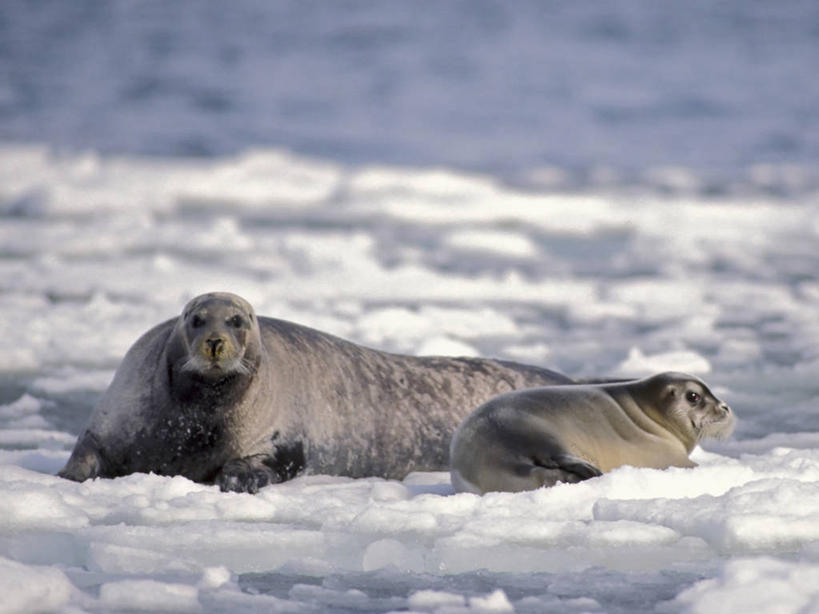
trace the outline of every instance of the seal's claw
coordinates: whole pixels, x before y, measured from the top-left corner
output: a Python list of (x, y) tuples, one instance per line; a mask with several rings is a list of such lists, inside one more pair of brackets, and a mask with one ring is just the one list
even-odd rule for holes
[(232, 460), (225, 464), (217, 476), (216, 482), (222, 492), (241, 492), (255, 494), (263, 487), (279, 481), (276, 474), (257, 457), (246, 457)]

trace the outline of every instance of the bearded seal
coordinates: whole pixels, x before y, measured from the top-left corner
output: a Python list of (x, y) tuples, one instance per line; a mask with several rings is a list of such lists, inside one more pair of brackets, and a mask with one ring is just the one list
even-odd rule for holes
[(736, 418), (728, 405), (716, 398), (700, 379), (683, 373), (667, 372), (638, 380), (571, 386), (559, 385), (514, 391), (495, 397), (473, 411), (457, 428), (450, 447), (452, 485), (457, 492), (522, 491), (553, 485), (559, 481), (572, 483), (595, 477), (622, 465), (656, 468), (697, 466), (687, 456), (703, 437), (727, 437), (733, 430)]
[(210, 293), (192, 299), (180, 315), (149, 330), (130, 348), (92, 414), (60, 476), (78, 481), (96, 477), (108, 478), (140, 472), (185, 476), (197, 482), (216, 483), (224, 490), (254, 492), (266, 484), (284, 481), (304, 472), (360, 477), (371, 476), (400, 479), (411, 471), (444, 470), (448, 467), (448, 444), (454, 430), (469, 409), (508, 389), (572, 382), (570, 378), (547, 369), (488, 359), (407, 356), (376, 351), (288, 321), (256, 316), (250, 303), (230, 293)]

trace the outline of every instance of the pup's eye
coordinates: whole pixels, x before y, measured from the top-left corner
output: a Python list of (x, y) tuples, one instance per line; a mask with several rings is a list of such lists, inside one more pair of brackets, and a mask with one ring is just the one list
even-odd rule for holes
[(204, 326), (205, 322), (204, 318), (197, 314), (198, 315), (194, 315), (191, 321), (191, 324), (193, 328), (199, 328), (203, 326)]
[(699, 394), (693, 391), (688, 391), (686, 394), (686, 400), (693, 405), (698, 403), (700, 401), (701, 397)]
[(228, 325), (235, 328), (241, 328), (244, 323), (243, 319), (239, 314), (229, 319), (227, 322)]

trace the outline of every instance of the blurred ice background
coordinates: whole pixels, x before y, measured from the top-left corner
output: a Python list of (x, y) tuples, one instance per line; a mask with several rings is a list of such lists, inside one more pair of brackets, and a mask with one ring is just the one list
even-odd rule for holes
[[(0, 377), (0, 611), (234, 611), (337, 612), (819, 612), (819, 191), (819, 5), (811, 1), (658, 3), (617, 0), (608, 3), (504, 2), (32, 2), (5, 0), (0, 12)], [(227, 494), (177, 478), (142, 476), (78, 485), (53, 478), (126, 349), (147, 328), (178, 313), (187, 298), (215, 288), (242, 293), (263, 314), (290, 319), (389, 351), (494, 356), (540, 364), (574, 375), (641, 375), (669, 368), (699, 373), (741, 418), (735, 439), (696, 450), (699, 469), (662, 472), (626, 468), (584, 484), (514, 495), (452, 495), (446, 473), (414, 474), (402, 482), (309, 476), (253, 496)]]
[(816, 181), (815, 163), (819, 154), (819, 84), (816, 80), (818, 7), (810, 0), (659, 3), (620, 0), (606, 3), (385, 1), (297, 2), (238, 1), (233, 3), (86, 1), (65, 3), (6, 0), (0, 23), (0, 137), (8, 141), (45, 143), (53, 147), (115, 153), (186, 156), (216, 156), (241, 152), (249, 146), (271, 146), (347, 164), (433, 165), (580, 185), (612, 182), (663, 183), (663, 169), (670, 168), (665, 184), (703, 183), (720, 192), (745, 181), (762, 188), (795, 189)]

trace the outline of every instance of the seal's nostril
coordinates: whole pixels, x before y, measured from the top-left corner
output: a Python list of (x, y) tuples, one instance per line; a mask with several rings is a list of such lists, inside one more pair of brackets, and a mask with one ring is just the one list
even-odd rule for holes
[(224, 343), (223, 339), (219, 338), (215, 338), (211, 339), (207, 339), (206, 343), (212, 357), (218, 357), (222, 352), (224, 347)]

